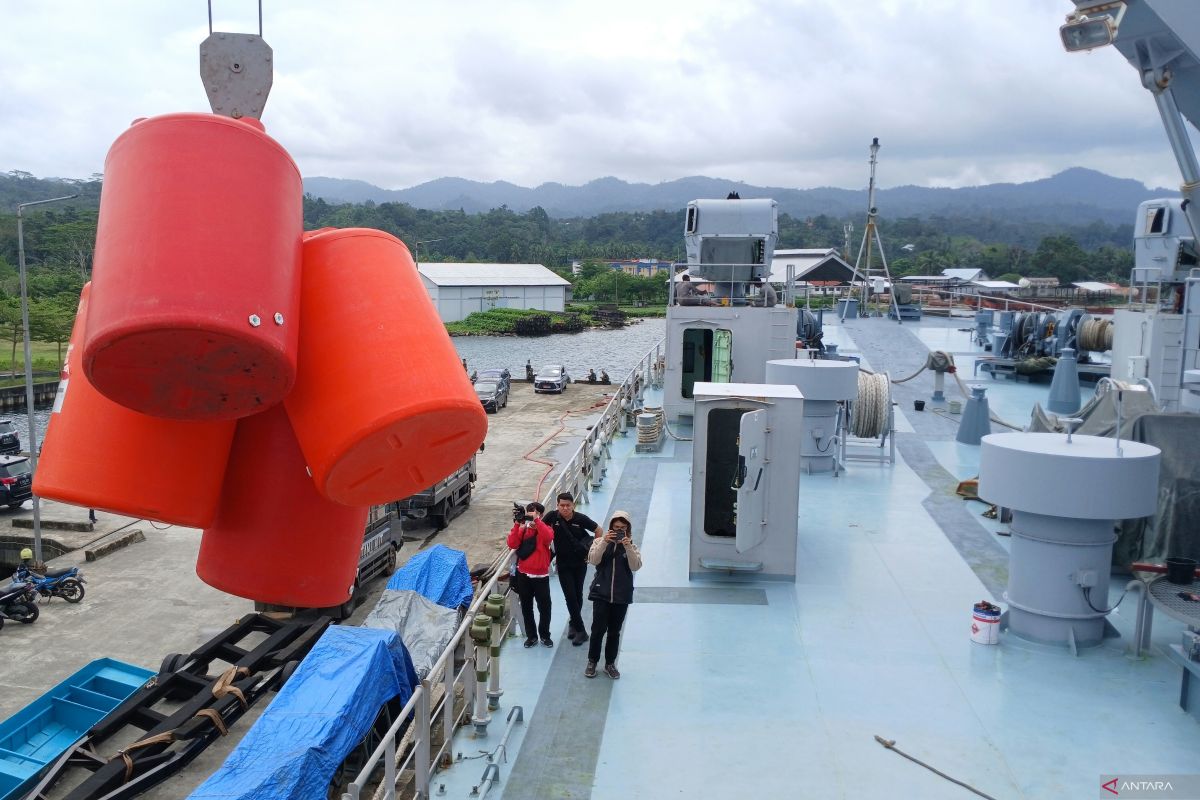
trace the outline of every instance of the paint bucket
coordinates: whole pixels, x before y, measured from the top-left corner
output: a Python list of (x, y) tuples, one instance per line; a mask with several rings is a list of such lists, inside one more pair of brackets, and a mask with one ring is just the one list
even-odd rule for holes
[(1188, 585), (1192, 583), (1197, 565), (1197, 560), (1184, 557), (1167, 557), (1165, 561), (1167, 569), (1166, 576), (1169, 583), (1180, 585)]
[(982, 601), (975, 604), (972, 611), (971, 636), (971, 641), (979, 644), (992, 645), (998, 644), (1000, 615), (1000, 608), (986, 601)]
[(958, 400), (950, 400), (948, 404), (948, 409), (949, 413), (954, 414), (960, 414), (962, 409), (962, 402)]
[(179, 112), (137, 121), (113, 143), (106, 159), (94, 258), (94, 282), (84, 340), (82, 366), (90, 382), (108, 399), (139, 413), (172, 419), (231, 420), (257, 413), (283, 400), (296, 379), (303, 195), (300, 173), (286, 150), (266, 134), (259, 120)]
[(914, 410), (919, 412), (924, 410), (925, 406), (925, 400), (914, 400)]

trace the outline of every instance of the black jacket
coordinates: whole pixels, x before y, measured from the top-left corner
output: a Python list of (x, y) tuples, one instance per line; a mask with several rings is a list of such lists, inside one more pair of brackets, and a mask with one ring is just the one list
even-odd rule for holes
[(555, 509), (543, 516), (543, 521), (554, 530), (555, 555), (559, 566), (585, 568), (587, 563), (589, 550), (593, 540), (597, 523), (589, 517), (577, 511), (573, 515), (570, 521), (563, 519)]
[(605, 542), (603, 538), (596, 538), (588, 554), (588, 561), (596, 567), (595, 574), (588, 595), (588, 600), (602, 600), (617, 604), (632, 604), (634, 589), (633, 572), (641, 568), (642, 560), (637, 546), (631, 542), (627, 545)]

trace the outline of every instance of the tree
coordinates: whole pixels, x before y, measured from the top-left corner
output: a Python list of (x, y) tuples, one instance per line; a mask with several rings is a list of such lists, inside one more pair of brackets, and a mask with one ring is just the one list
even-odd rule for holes
[(1088, 256), (1070, 235), (1056, 235), (1043, 238), (1032, 258), (1031, 265), (1033, 274), (1057, 277), (1061, 284), (1065, 285), (1082, 279), (1087, 276)]
[(62, 351), (64, 345), (69, 342), (76, 309), (74, 305), (69, 305), (57, 298), (49, 298), (33, 301), (30, 305), (30, 330), (32, 339), (57, 344), (58, 362), (60, 368), (63, 362)]
[(0, 301), (0, 328), (6, 340), (11, 344), (10, 367), (10, 375), (15, 375), (16, 367), (16, 349), (23, 340), (23, 325), (19, 299), (12, 297), (3, 297)]

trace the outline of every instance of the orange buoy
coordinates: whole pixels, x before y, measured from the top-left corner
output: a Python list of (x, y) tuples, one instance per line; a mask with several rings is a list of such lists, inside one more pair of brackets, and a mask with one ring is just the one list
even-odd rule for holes
[(238, 422), (216, 521), (204, 531), (196, 566), (197, 575), (206, 583), (222, 591), (264, 603), (295, 607), (329, 607), (348, 601), (361, 550), (368, 509), (337, 504), (320, 496), (306, 470), (305, 461), (283, 407), (279, 406)]
[(106, 158), (94, 259), (94, 285), (83, 350), (83, 367), (93, 385), (108, 398), (142, 413), (169, 418), (197, 420), (235, 419), (261, 411), (281, 401), (295, 381), (303, 188), (298, 170), (288, 153), (251, 118), (237, 120), (209, 114), (180, 113), (137, 121), (115, 141)]
[(348, 505), (370, 505), (404, 498), (445, 478), (469, 459), (486, 436), (486, 416), (404, 243), (387, 233), (368, 229), (345, 229), (307, 234), (304, 240), (299, 367), (296, 384), (284, 403), (319, 491), (327, 498)]
[(62, 376), (32, 486), (38, 496), (80, 506), (192, 527), (203, 527), (213, 522), (219, 501), (223, 479), (236, 421), (189, 422), (152, 417), (129, 410), (101, 395), (89, 382), (81, 367), (81, 341), (89, 312), (91, 283), (83, 288)]

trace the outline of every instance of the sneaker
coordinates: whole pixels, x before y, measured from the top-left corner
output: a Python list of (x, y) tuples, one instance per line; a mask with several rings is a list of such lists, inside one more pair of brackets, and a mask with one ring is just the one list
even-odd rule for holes
[(592, 678), (596, 677), (597, 671), (597, 664), (593, 661), (588, 661), (584, 671), (585, 678)]
[(537, 645), (537, 639), (527, 639), (524, 643), (524, 648), (531, 648)]
[(546, 647), (553, 647), (554, 643), (550, 637), (546, 637), (541, 639), (542, 645)]
[(587, 642), (590, 638), (586, 632), (580, 631), (572, 641), (575, 646), (580, 646)]
[(621, 678), (620, 673), (614, 664), (607, 664), (604, 669), (605, 673), (611, 678), (615, 680)]

